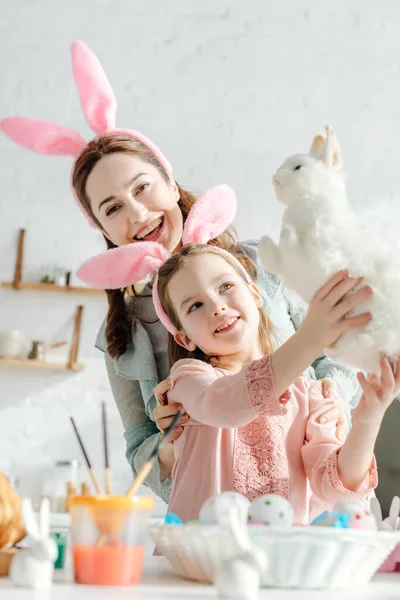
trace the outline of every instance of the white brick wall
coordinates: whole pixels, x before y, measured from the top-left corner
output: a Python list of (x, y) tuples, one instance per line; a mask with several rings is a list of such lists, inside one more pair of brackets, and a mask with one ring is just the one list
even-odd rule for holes
[[(391, 0), (339, 0), (333, 4), (308, 0), (271, 2), (235, 0), (160, 0), (133, 2), (126, 0), (2, 0), (0, 7), (0, 116), (24, 114), (66, 125), (88, 135), (71, 74), (69, 44), (79, 38), (96, 50), (108, 73), (119, 102), (118, 125), (140, 129), (157, 142), (173, 163), (178, 181), (196, 192), (219, 182), (229, 183), (237, 192), (240, 205), (238, 228), (242, 238), (257, 236), (279, 225), (280, 210), (272, 194), (271, 174), (289, 152), (307, 149), (312, 137), (328, 121), (334, 124), (341, 139), (349, 180), (350, 196), (356, 205), (394, 211), (392, 231), (396, 233), (399, 211), (397, 188), (400, 147), (400, 37), (400, 4)], [(50, 460), (79, 455), (67, 418), (71, 412), (76, 416), (93, 456), (101, 464), (99, 437), (99, 401), (107, 399), (112, 427), (113, 468), (122, 490), (129, 478), (119, 417), (113, 405), (101, 357), (92, 347), (95, 333), (106, 310), (104, 300), (0, 291), (0, 330), (16, 327), (25, 329), (29, 335), (51, 341), (59, 330), (65, 332), (76, 302), (83, 300), (86, 307), (81, 355), (88, 367), (82, 376), (0, 369), (0, 461), (11, 459), (27, 490), (37, 493)], [(28, 230), (25, 276), (32, 276), (49, 261), (73, 269), (85, 258), (103, 248), (101, 237), (87, 227), (71, 199), (68, 183), (70, 160), (37, 156), (0, 139), (1, 207), (0, 232), (0, 279), (11, 279), (17, 230), (24, 225)]]

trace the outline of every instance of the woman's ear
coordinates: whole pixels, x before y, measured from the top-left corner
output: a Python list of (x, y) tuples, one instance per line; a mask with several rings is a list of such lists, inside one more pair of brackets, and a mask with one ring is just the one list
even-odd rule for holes
[(171, 177), (169, 181), (169, 183), (172, 194), (177, 202), (180, 200), (180, 194), (179, 190), (178, 185), (175, 180)]
[(255, 300), (256, 304), (258, 308), (262, 308), (264, 304), (264, 302), (261, 294), (259, 289), (256, 284), (252, 283), (250, 285), (249, 283), (250, 290)]
[(178, 331), (174, 336), (175, 342), (179, 345), (183, 347), (187, 350), (191, 352), (195, 351), (196, 350), (196, 346), (190, 339), (183, 331)]

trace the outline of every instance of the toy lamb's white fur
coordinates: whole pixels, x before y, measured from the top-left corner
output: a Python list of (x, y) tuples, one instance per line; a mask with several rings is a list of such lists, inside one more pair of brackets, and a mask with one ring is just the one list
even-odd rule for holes
[(375, 372), (379, 370), (379, 358), (383, 355), (391, 357), (400, 351), (400, 262), (391, 244), (377, 234), (362, 217), (354, 212), (348, 202), (342, 168), (339, 145), (332, 127), (326, 126), (326, 138), (316, 135), (309, 153), (295, 155), (287, 159), (277, 171), (273, 179), (277, 198), (286, 206), (278, 246), (268, 237), (262, 237), (259, 246), (259, 256), (264, 267), (279, 276), (287, 286), (299, 294), (306, 302), (310, 301), (318, 289), (334, 274), (343, 269), (348, 269), (350, 276), (364, 276), (363, 285), (370, 285), (374, 294), (359, 306), (355, 314), (371, 312), (374, 318), (362, 328), (349, 331), (340, 338), (335, 346), (326, 350), (327, 355), (349, 362), (366, 371)]

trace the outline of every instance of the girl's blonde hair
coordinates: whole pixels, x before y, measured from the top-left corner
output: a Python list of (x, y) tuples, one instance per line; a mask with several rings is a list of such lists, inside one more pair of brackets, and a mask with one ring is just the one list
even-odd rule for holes
[[(187, 264), (191, 257), (207, 254), (222, 256), (242, 278), (246, 281), (242, 272), (235, 259), (240, 262), (249, 274), (252, 280), (257, 280), (257, 266), (237, 248), (230, 251), (234, 258), (218, 251), (218, 249), (210, 245), (193, 244), (186, 246), (178, 253), (174, 255), (163, 264), (158, 273), (158, 294), (162, 307), (173, 324), (179, 331), (182, 326), (172, 304), (168, 291), (168, 285), (173, 276)], [(211, 356), (207, 355), (197, 347), (195, 351), (188, 351), (176, 342), (173, 335), (168, 333), (168, 350), (170, 366), (181, 359), (190, 358), (198, 359), (215, 365), (223, 361), (223, 357)], [(259, 308), (260, 319), (259, 324), (259, 343), (263, 354), (269, 354), (272, 350), (271, 336), (273, 335), (271, 321), (263, 308)]]

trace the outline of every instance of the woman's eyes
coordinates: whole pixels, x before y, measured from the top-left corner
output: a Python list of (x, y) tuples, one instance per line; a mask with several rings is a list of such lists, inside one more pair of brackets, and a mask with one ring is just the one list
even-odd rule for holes
[(140, 194), (145, 189), (150, 185), (147, 183), (143, 183), (136, 189), (135, 194), (136, 195)]
[[(120, 209), (122, 205), (115, 205), (111, 207), (106, 211), (106, 217), (110, 216)], [(134, 195), (138, 195), (144, 191), (150, 184), (148, 183), (143, 183), (134, 191)]]
[(120, 205), (115, 205), (111, 207), (106, 211), (106, 216), (109, 216), (117, 211), (120, 207)]

